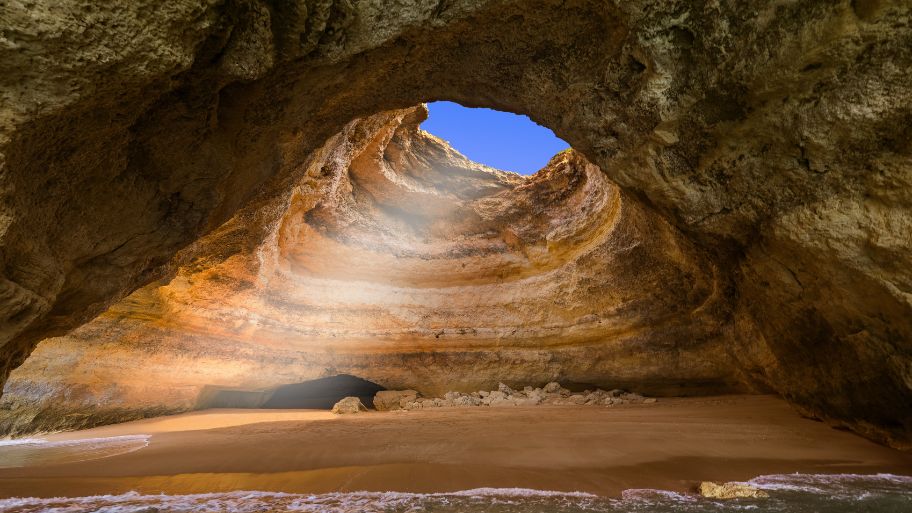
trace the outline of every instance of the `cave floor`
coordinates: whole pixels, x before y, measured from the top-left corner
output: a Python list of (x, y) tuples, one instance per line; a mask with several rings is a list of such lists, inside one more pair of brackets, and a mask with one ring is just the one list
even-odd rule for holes
[(315, 410), (210, 410), (44, 437), (50, 441), (79, 440), (131, 435), (149, 435), (149, 444), (135, 451), (87, 461), (46, 461), (21, 467), (0, 469), (0, 497), (79, 496), (137, 491), (145, 493), (190, 493), (249, 490), (319, 493), (331, 491), (452, 491), (483, 487), (517, 487), (616, 495), (628, 488), (654, 488), (688, 491), (700, 480), (746, 480), (759, 475), (779, 473), (877, 473), (912, 474), (912, 455), (883, 447), (849, 433), (801, 417), (783, 401), (771, 396), (725, 396), (721, 397), (661, 399), (657, 404), (613, 407), (574, 406), (442, 409), (406, 412), (371, 412), (341, 417)]

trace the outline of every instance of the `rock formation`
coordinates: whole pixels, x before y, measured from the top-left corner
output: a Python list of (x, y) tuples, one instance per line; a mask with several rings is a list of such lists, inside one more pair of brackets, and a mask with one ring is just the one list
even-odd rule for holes
[(211, 405), (209, 390), (222, 388), (245, 389), (262, 398), (274, 387), (342, 373), (355, 375), (388, 388), (412, 388), (428, 396), (495, 388), (500, 380), (517, 385), (558, 380), (665, 394), (724, 392), (744, 389), (730, 357), (723, 332), (731, 316), (714, 267), (668, 223), (622, 194), (599, 169), (571, 150), (558, 155), (537, 175), (526, 177), (487, 168), (465, 159), (443, 141), (417, 129), (427, 112), (423, 107), (385, 113), (352, 123), (320, 149), (306, 165), (305, 179), (268, 205), (255, 205), (197, 244), (193, 251), (201, 256), (184, 264), (170, 283), (148, 285), (70, 335), (44, 341), (25, 364), (12, 374), (2, 399), (1, 431), (18, 433), (89, 425)]
[(358, 397), (345, 397), (339, 401), (332, 407), (331, 412), (334, 414), (353, 414), (362, 412), (367, 410)]
[(701, 495), (708, 498), (719, 499), (754, 498), (768, 498), (769, 494), (766, 492), (748, 484), (732, 482), (724, 483), (717, 483), (705, 481), (699, 485), (699, 491)]
[(387, 411), (404, 409), (407, 403), (414, 402), (418, 397), (418, 392), (414, 390), (387, 390), (378, 392), (374, 397), (373, 402), (374, 408), (379, 411)]
[[(719, 292), (733, 307), (726, 353), (752, 386), (778, 392), (805, 413), (898, 447), (912, 447), (912, 119), (912, 16), (906, 0), (774, 2), (624, 0), (432, 1), (390, 5), (364, 0), (263, 1), (259, 0), (193, 3), (134, 2), (106, 5), (41, 1), (0, 5), (0, 262), (0, 378), (22, 363), (40, 340), (78, 328), (139, 287), (182, 271), (160, 294), (192, 293), (185, 266), (234, 265), (230, 255), (255, 250), (281, 212), (275, 203), (301, 184), (323, 143), (354, 119), (439, 98), (527, 114), (556, 132), (619, 187), (627, 211), (657, 212), (687, 238), (684, 254), (703, 254), (694, 282), (725, 284)], [(427, 358), (426, 370), (445, 357), (429, 336), (415, 359)], [(196, 243), (205, 235), (234, 231), (237, 246)], [(288, 270), (313, 265), (304, 248), (286, 252)], [(591, 331), (584, 321), (564, 347), (564, 359)], [(579, 373), (602, 373), (578, 354)], [(99, 360), (117, 366), (118, 355), (98, 351)], [(415, 279), (434, 281), (431, 263)], [(161, 336), (134, 342), (152, 350)], [(578, 284), (598, 288), (601, 274)], [(101, 318), (111, 320), (124, 311), (119, 305)], [(148, 297), (158, 289), (146, 289), (127, 301)], [(510, 351), (497, 350), (495, 358), (512, 360)], [(549, 354), (557, 339), (538, 347)], [(163, 304), (152, 296), (144, 305)]]

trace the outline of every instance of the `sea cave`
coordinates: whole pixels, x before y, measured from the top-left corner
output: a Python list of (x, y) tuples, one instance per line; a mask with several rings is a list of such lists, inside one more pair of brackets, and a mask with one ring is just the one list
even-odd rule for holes
[(220, 511), (697, 512), (907, 511), (912, 502), (912, 8), (900, 0), (772, 1), (435, 0), (400, 3), (368, 0), (231, 0), (169, 3), (129, 0), (109, 4), (41, 1), (0, 4), (0, 511)]

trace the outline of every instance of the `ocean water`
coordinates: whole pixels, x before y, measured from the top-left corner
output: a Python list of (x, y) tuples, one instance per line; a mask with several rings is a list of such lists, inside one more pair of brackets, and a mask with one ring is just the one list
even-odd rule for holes
[(44, 464), (61, 463), (98, 459), (134, 451), (147, 446), (149, 442), (149, 435), (127, 435), (99, 438), (94, 438), (60, 441), (49, 441), (42, 439), (28, 439), (0, 440), (0, 468), (20, 467)]
[(912, 477), (889, 475), (795, 475), (762, 476), (748, 482), (770, 493), (767, 499), (712, 500), (694, 496), (654, 490), (629, 490), (620, 498), (604, 498), (582, 493), (566, 493), (519, 489), (479, 489), (460, 492), (431, 494), (354, 492), (310, 495), (260, 492), (241, 492), (183, 495), (144, 495), (133, 492), (121, 495), (45, 499), (21, 498), (0, 500), (0, 511), (13, 513), (77, 513), (86, 512), (109, 513), (258, 513), (281, 512), (358, 513), (428, 513), (443, 512), (476, 513), (664, 513), (674, 512), (701, 513), (755, 512), (800, 513), (912, 513)]

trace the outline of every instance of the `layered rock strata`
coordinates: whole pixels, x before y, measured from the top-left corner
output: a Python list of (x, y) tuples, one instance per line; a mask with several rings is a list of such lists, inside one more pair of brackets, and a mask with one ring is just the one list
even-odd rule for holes
[(353, 118), (442, 98), (526, 114), (551, 128), (635, 199), (649, 205), (710, 254), (731, 279), (737, 366), (755, 385), (776, 391), (806, 413), (898, 447), (912, 447), (912, 132), (912, 13), (906, 0), (719, 1), (613, 0), (530, 1), (456, 0), (385, 4), (366, 0), (161, 2), (96, 3), (41, 1), (0, 5), (0, 272), (0, 379), (23, 362), (38, 342), (81, 325), (139, 287), (176, 271), (175, 253), (214, 230), (250, 201), (266, 204), (296, 184), (312, 152)]
[(376, 115), (353, 123), (328, 141), (306, 165), (305, 178), (281, 198), (243, 213), (200, 242), (194, 251), (205, 256), (186, 263), (168, 284), (154, 284), (138, 291), (69, 336), (46, 340), (10, 378), (2, 399), (4, 431), (17, 433), (89, 425), (206, 405), (207, 390), (227, 388), (266, 392), (278, 386), (342, 373), (355, 375), (388, 388), (413, 388), (427, 396), (495, 387), (501, 379), (513, 384), (559, 381), (634, 388), (657, 394), (687, 394), (743, 390), (723, 333), (730, 319), (725, 288), (708, 260), (672, 226), (625, 196), (598, 168), (573, 150), (562, 152), (532, 178), (491, 169), (467, 160), (441, 140), (418, 129), (427, 112), (422, 107)]

